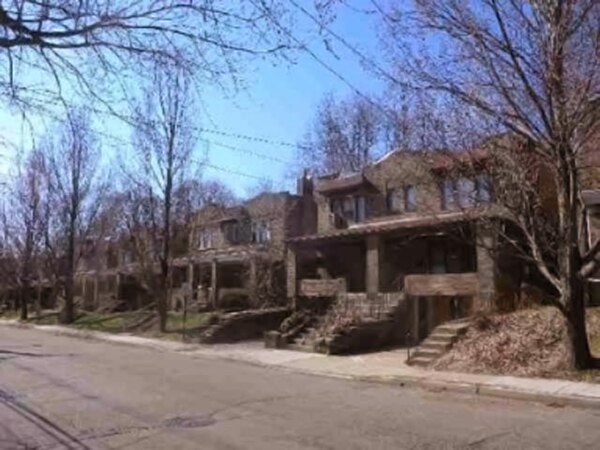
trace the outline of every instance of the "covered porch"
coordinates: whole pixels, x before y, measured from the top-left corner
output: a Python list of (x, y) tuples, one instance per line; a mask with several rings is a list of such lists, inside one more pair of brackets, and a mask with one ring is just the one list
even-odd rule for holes
[[(174, 301), (177, 302), (177, 298), (185, 295), (189, 295), (189, 300), (212, 309), (242, 306), (239, 302), (247, 301), (253, 294), (257, 287), (259, 266), (265, 257), (261, 252), (249, 250), (225, 250), (207, 252), (201, 255), (197, 255), (179, 259), (174, 262), (173, 277)], [(176, 310), (178, 305), (173, 305)]]
[(495, 244), (489, 230), (471, 221), (459, 220), (447, 223), (433, 223), (427, 226), (405, 227), (401, 225), (393, 228), (388, 224), (374, 224), (341, 231), (334, 235), (306, 237), (291, 242), (288, 248), (287, 260), (288, 280), (288, 298), (292, 301), (305, 297), (334, 297), (344, 300), (340, 293), (354, 293), (363, 295), (375, 303), (385, 294), (401, 293), (407, 304), (403, 310), (405, 329), (417, 340), (425, 338), (435, 326), (446, 321), (471, 315), (473, 311), (491, 307), (495, 293), (496, 260), (487, 249)]

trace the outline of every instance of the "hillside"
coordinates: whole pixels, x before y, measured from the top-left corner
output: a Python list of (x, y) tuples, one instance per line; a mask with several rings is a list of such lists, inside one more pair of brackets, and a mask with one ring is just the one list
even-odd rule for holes
[[(536, 377), (556, 377), (571, 376), (565, 363), (567, 348), (565, 325), (560, 313), (553, 307), (541, 307), (505, 314), (501, 314), (478, 318), (448, 353), (444, 355), (433, 364), (433, 369), (463, 372), (497, 374)], [(593, 352), (600, 357), (600, 308), (589, 308), (587, 315), (588, 333)], [(589, 375), (600, 380), (600, 374), (593, 373)]]

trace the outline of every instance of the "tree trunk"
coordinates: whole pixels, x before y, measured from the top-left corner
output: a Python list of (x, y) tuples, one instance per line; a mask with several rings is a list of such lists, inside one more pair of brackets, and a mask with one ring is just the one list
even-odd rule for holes
[(589, 345), (586, 326), (585, 315), (585, 299), (583, 282), (574, 274), (571, 284), (569, 306), (566, 311), (565, 315), (567, 327), (567, 335), (569, 340), (570, 350), (570, 364), (573, 369), (580, 370), (591, 368), (594, 364)]
[(24, 284), (21, 288), (20, 301), (20, 320), (25, 321), (28, 319), (28, 311), (29, 293), (30, 289), (28, 284)]
[(159, 324), (161, 332), (167, 332), (167, 290), (162, 288), (157, 302), (157, 307), (159, 318)]
[(65, 282), (65, 304), (61, 313), (59, 317), (61, 323), (65, 324), (69, 324), (73, 323), (74, 319), (74, 280), (72, 274), (67, 274)]

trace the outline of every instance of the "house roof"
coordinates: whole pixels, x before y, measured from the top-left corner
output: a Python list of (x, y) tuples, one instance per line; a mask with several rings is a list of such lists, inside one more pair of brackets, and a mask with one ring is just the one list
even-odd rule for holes
[(324, 193), (328, 193), (350, 189), (358, 187), (368, 182), (362, 173), (359, 173), (350, 175), (337, 178), (323, 179), (319, 179), (317, 186), (317, 191)]
[(582, 193), (583, 200), (586, 206), (589, 206), (600, 205), (600, 189), (595, 189), (591, 190), (584, 190)]
[(375, 222), (370, 222), (353, 225), (345, 229), (337, 229), (319, 234), (301, 236), (289, 239), (288, 242), (292, 243), (313, 242), (325, 240), (329, 240), (346, 237), (361, 236), (370, 234), (394, 231), (404, 229), (427, 228), (475, 220), (482, 217), (482, 213), (473, 211), (467, 212), (462, 211), (423, 215), (411, 217), (397, 217)]

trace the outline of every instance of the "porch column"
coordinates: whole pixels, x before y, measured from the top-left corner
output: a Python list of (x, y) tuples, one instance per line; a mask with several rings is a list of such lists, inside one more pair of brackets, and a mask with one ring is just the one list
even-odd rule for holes
[(120, 300), (120, 295), (121, 277), (121, 273), (117, 272), (115, 276), (115, 298), (117, 301)]
[(99, 306), (99, 301), (98, 297), (99, 291), (99, 276), (98, 272), (95, 273), (94, 282), (94, 292), (93, 297), (94, 309), (97, 309)]
[(213, 259), (211, 263), (211, 290), (210, 294), (211, 298), (211, 303), (216, 310), (218, 300), (218, 287), (217, 278), (218, 274), (217, 269), (217, 260)]
[(366, 242), (366, 289), (368, 294), (377, 294), (379, 291), (379, 280), (380, 260), (379, 255), (380, 239), (380, 235), (368, 235)]
[(190, 298), (190, 300), (193, 300), (194, 296), (194, 266), (193, 262), (188, 263), (187, 274), (187, 279), (188, 291)]
[[(413, 336), (412, 338), (415, 345), (419, 344), (419, 300), (420, 298), (416, 296), (411, 296), (411, 300), (413, 305), (413, 323), (412, 332)], [(409, 345), (412, 343), (408, 343)]]
[(295, 250), (290, 246), (288, 246), (286, 254), (286, 270), (287, 296), (289, 303), (295, 307), (295, 301), (297, 293), (297, 256)]
[(493, 309), (496, 292), (496, 272), (497, 266), (496, 262), (495, 251), (497, 244), (496, 234), (490, 226), (478, 225), (476, 229), (476, 250), (477, 272), (479, 284), (479, 294), (474, 300), (473, 309), (476, 311), (489, 311)]
[(257, 288), (257, 263), (256, 258), (252, 257), (251, 257), (249, 261), (249, 288), (250, 292), (254, 295)]

